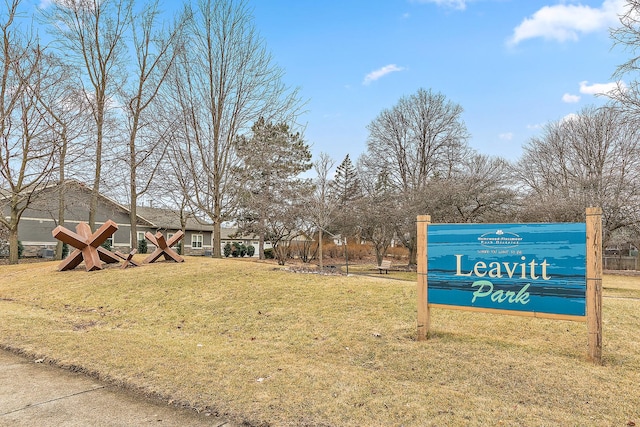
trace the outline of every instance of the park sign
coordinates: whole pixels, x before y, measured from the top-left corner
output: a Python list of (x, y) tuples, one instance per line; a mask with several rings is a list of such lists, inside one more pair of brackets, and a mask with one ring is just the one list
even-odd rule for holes
[(434, 224), (429, 226), (427, 239), (429, 303), (490, 310), (504, 310), (534, 313), (539, 316), (557, 315), (573, 319), (586, 316), (586, 223), (532, 223), (528, 224)]
[(417, 337), (419, 341), (427, 339), (430, 325), (430, 308), (435, 307), (587, 322), (589, 358), (596, 363), (601, 363), (602, 337), (602, 212), (601, 208), (587, 208), (586, 223), (453, 224), (432, 224), (428, 215), (417, 217), (417, 288), (418, 306)]

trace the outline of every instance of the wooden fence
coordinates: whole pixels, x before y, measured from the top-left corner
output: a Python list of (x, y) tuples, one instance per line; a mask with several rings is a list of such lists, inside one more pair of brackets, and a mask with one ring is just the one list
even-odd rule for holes
[(638, 258), (630, 256), (604, 256), (603, 259), (603, 268), (606, 270), (638, 270)]

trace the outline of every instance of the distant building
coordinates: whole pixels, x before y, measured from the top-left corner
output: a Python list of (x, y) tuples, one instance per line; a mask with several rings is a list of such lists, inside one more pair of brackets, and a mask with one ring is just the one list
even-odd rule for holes
[[(23, 257), (43, 256), (41, 254), (51, 254), (58, 242), (52, 235), (52, 230), (58, 225), (58, 205), (59, 197), (57, 185), (51, 185), (34, 196), (32, 202), (22, 215), (18, 229), (18, 237), (24, 248)], [(129, 208), (103, 195), (99, 195), (96, 216), (96, 228), (102, 225), (108, 220), (113, 220), (118, 225), (118, 229), (109, 240), (113, 250), (129, 251), (129, 248), (137, 248), (137, 242), (131, 242)], [(138, 207), (136, 225), (138, 240), (143, 239), (145, 232), (155, 233), (161, 231), (167, 239), (181, 228), (179, 213), (166, 209)], [(76, 225), (81, 222), (88, 222), (91, 189), (79, 181), (67, 181), (64, 197), (65, 206), (64, 225), (67, 229), (75, 230)], [(192, 216), (186, 220), (185, 235), (182, 241), (184, 255), (201, 255), (210, 254), (213, 246), (213, 225), (198, 221)], [(5, 209), (1, 214), (8, 216), (5, 204), (0, 204)], [(149, 243), (149, 253), (154, 247)]]
[[(212, 256), (214, 241), (214, 225), (188, 212), (183, 214), (186, 218), (181, 219), (179, 211), (169, 209), (144, 206), (138, 206), (136, 210), (136, 229), (138, 241), (143, 239), (146, 232), (156, 233), (161, 231), (167, 240), (184, 227), (185, 235), (182, 240), (182, 254), (187, 255), (195, 255)], [(24, 248), (23, 257), (52, 256), (58, 242), (52, 235), (52, 230), (58, 226), (59, 195), (58, 186), (54, 184), (34, 195), (30, 207), (23, 212), (18, 229), (18, 237)], [(130, 211), (128, 207), (104, 195), (99, 195), (96, 216), (96, 229), (111, 219), (118, 225), (118, 229), (108, 241), (113, 250), (128, 252), (130, 248), (138, 248), (138, 242), (131, 242)], [(65, 210), (63, 226), (74, 231), (79, 222), (88, 222), (91, 188), (78, 181), (71, 180), (66, 182), (64, 198)], [(220, 244), (221, 254), (225, 245), (236, 243), (255, 247), (254, 257), (258, 257), (259, 238), (255, 235), (240, 235), (237, 228), (229, 227), (222, 227)], [(291, 238), (291, 244), (311, 240), (301, 234)], [(6, 209), (0, 213), (5, 216), (9, 215), (6, 204), (2, 203), (2, 193), (0, 193), (0, 208)], [(266, 240), (263, 247), (268, 250), (273, 246)], [(148, 241), (148, 254), (155, 248)], [(8, 255), (0, 253), (0, 257)]]
[[(213, 225), (197, 218), (193, 215), (189, 213), (183, 213), (185, 218), (180, 219), (180, 212), (169, 209), (139, 206), (136, 209), (137, 216), (151, 223), (155, 227), (151, 233), (154, 234), (158, 231), (162, 232), (167, 239), (171, 238), (178, 230), (182, 230), (182, 222), (184, 222), (184, 229), (185, 235), (182, 240), (183, 247), (185, 255), (211, 255), (213, 246)], [(138, 240), (144, 239), (144, 234), (147, 230), (137, 228)]]

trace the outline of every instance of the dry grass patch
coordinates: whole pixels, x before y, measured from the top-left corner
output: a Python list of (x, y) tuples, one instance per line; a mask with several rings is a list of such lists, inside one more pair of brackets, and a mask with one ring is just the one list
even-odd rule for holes
[(613, 425), (640, 424), (640, 349), (638, 329), (640, 322), (640, 280), (632, 277), (605, 276), (605, 293), (604, 310), (604, 366), (593, 366), (586, 361), (586, 325), (579, 323), (440, 310), (432, 310), (432, 340), (415, 342), (416, 304), (415, 282), (360, 276), (328, 276), (289, 273), (271, 264), (189, 257), (185, 264), (161, 263), (123, 270), (56, 272), (56, 262), (0, 267), (0, 345), (64, 366), (79, 368), (112, 382), (201, 410), (217, 413), (252, 424), (353, 426), (412, 425)]

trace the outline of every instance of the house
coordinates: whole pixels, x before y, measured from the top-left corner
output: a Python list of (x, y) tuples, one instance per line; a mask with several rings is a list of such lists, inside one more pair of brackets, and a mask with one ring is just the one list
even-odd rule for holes
[[(180, 211), (168, 209), (143, 206), (136, 207), (136, 215), (144, 219), (155, 225), (155, 229), (152, 233), (159, 231), (163, 233), (167, 239), (171, 238), (178, 230), (182, 230), (182, 224), (184, 221), (184, 229), (185, 235), (182, 240), (182, 252), (186, 255), (211, 255), (213, 246), (213, 225), (203, 220), (198, 218), (189, 212), (182, 212), (183, 218), (181, 219)], [(142, 240), (144, 237), (145, 229), (137, 230), (138, 240)]]
[[(136, 211), (136, 225), (137, 241), (143, 240), (146, 232), (156, 233), (161, 231), (167, 240), (184, 227), (185, 234), (182, 240), (181, 253), (185, 255), (195, 255), (212, 256), (214, 241), (214, 225), (188, 212), (182, 214), (187, 216), (182, 219), (179, 211), (163, 208), (144, 206), (137, 206)], [(58, 242), (52, 235), (52, 230), (59, 225), (59, 186), (55, 184), (47, 187), (34, 196), (32, 202), (22, 215), (18, 229), (18, 237), (24, 248), (23, 257), (34, 257), (39, 256), (52, 257)], [(107, 240), (112, 249), (127, 252), (132, 248), (138, 248), (138, 242), (131, 242), (130, 208), (102, 194), (98, 198), (95, 227), (98, 228), (108, 220), (113, 220), (118, 226), (118, 230)], [(70, 180), (65, 182), (64, 201), (64, 227), (74, 231), (79, 222), (88, 222), (91, 188), (78, 181)], [(254, 235), (239, 235), (236, 227), (222, 227), (220, 246), (221, 254), (225, 245), (236, 243), (254, 246), (256, 251), (254, 257), (258, 256), (259, 238)], [(0, 206), (3, 215), (8, 216), (7, 206), (0, 200)], [(265, 241), (264, 249), (271, 249), (271, 242)], [(155, 248), (148, 241), (148, 254)], [(291, 242), (300, 240), (298, 235)]]
[[(42, 190), (33, 198), (32, 202), (22, 215), (18, 229), (18, 237), (24, 248), (23, 256), (32, 257), (51, 252), (57, 246), (57, 241), (52, 235), (52, 230), (58, 225), (59, 185), (51, 185)], [(137, 248), (137, 242), (131, 242), (130, 212), (128, 207), (104, 195), (99, 195), (96, 214), (96, 229), (108, 220), (113, 220), (118, 226), (118, 230), (107, 240), (113, 250), (129, 251), (129, 248)], [(136, 232), (140, 241), (146, 232), (154, 233), (161, 231), (167, 239), (181, 229), (179, 215), (171, 210), (154, 208), (137, 208)], [(64, 200), (65, 204), (64, 219), (64, 226), (72, 230), (81, 222), (88, 222), (91, 188), (78, 181), (67, 181), (65, 185)], [(213, 225), (206, 224), (191, 217), (187, 219), (183, 246), (185, 255), (203, 255), (212, 248), (213, 234)], [(8, 216), (6, 206), (1, 205), (3, 215)]]
[[(247, 235), (239, 234), (237, 227), (223, 227), (221, 230), (221, 243), (223, 248), (227, 243), (231, 245), (235, 243), (239, 244), (243, 244), (246, 246), (253, 246), (255, 250), (254, 257), (258, 257), (259, 240), (259, 236), (255, 235)], [(272, 249), (272, 244), (268, 241), (264, 241), (264, 249)]]

